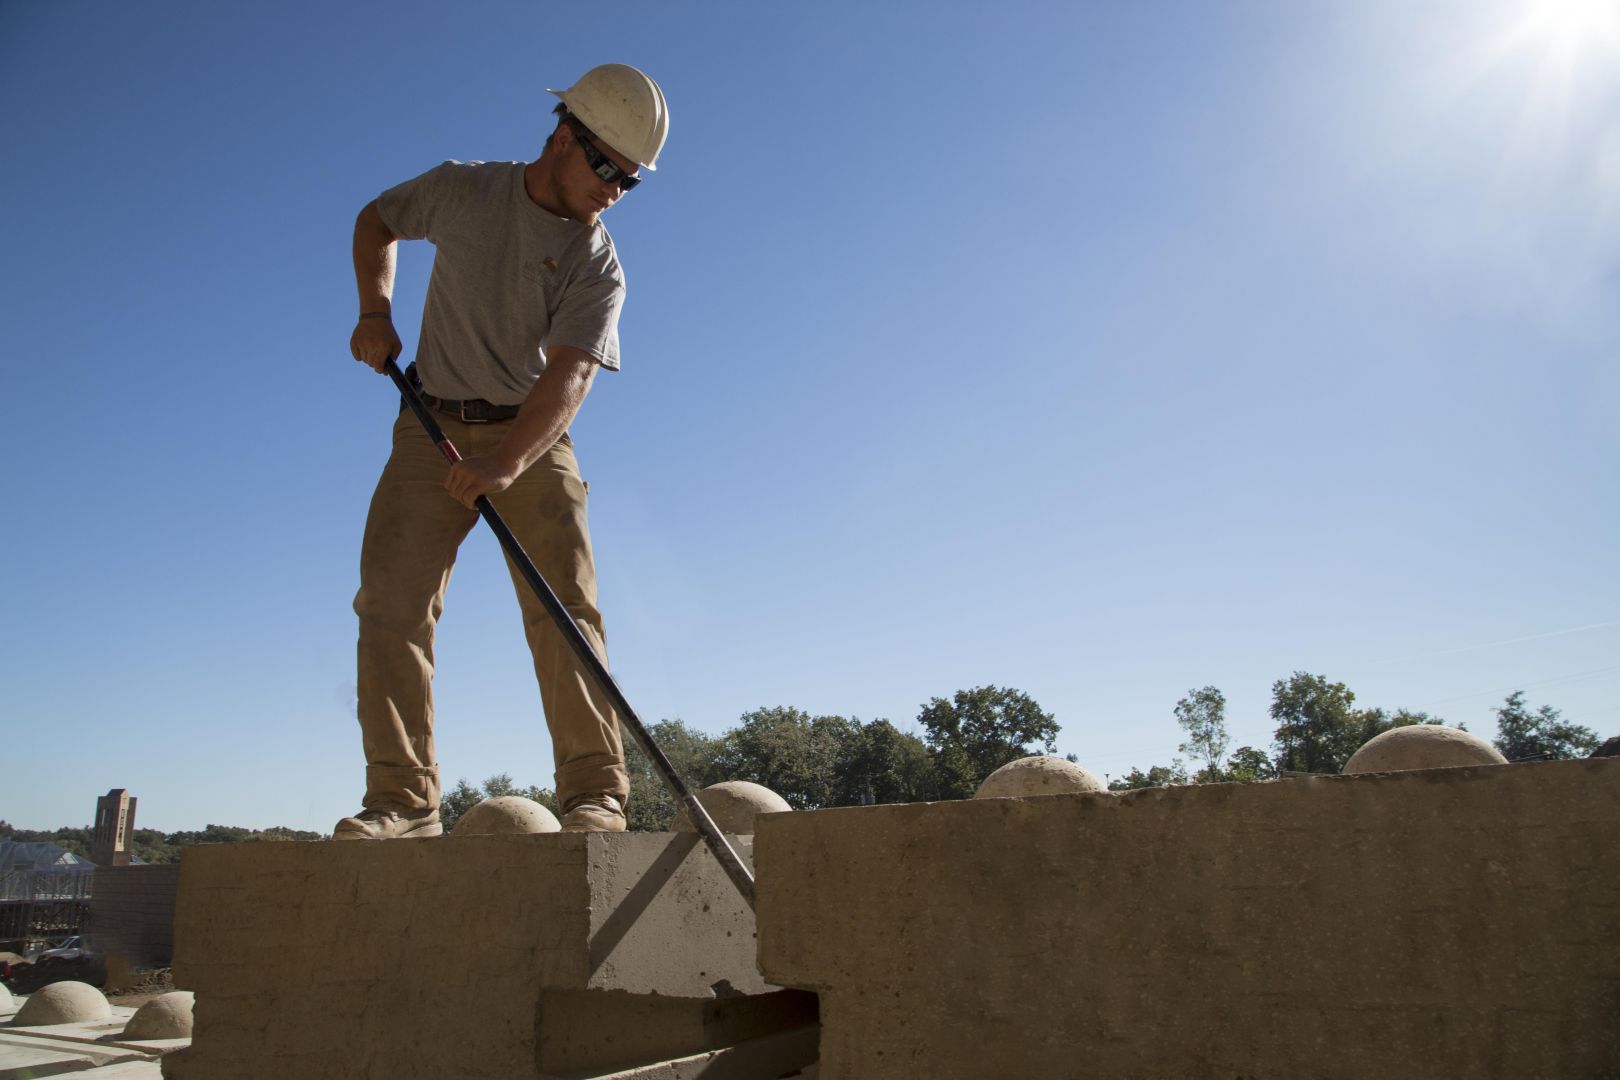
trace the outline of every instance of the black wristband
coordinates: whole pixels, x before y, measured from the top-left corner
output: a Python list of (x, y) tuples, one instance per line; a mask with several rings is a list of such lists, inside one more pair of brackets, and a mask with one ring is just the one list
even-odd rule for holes
[(359, 317), (360, 319), (379, 318), (391, 319), (391, 311), (374, 311), (372, 312), (364, 312)]

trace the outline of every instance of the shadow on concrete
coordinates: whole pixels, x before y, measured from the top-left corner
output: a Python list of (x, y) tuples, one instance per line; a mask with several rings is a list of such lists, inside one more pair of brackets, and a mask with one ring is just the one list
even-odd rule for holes
[(592, 938), (589, 949), (589, 971), (594, 975), (643, 914), (701, 839), (696, 833), (671, 833), (669, 842), (636, 883), (615, 907)]

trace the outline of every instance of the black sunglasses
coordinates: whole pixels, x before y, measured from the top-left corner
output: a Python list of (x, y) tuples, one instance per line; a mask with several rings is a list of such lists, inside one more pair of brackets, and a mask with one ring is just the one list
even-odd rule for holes
[(576, 132), (575, 137), (581, 148), (591, 169), (604, 181), (610, 183), (617, 183), (621, 190), (627, 192), (641, 182), (642, 178), (628, 173), (619, 167), (596, 147), (583, 133)]

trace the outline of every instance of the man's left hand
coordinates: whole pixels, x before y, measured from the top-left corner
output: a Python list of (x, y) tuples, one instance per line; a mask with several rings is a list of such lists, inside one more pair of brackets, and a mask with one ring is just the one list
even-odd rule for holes
[(453, 465), (445, 483), (446, 489), (454, 499), (470, 509), (475, 508), (476, 499), (480, 496), (497, 494), (509, 487), (515, 478), (515, 474), (493, 457), (470, 457), (462, 460)]

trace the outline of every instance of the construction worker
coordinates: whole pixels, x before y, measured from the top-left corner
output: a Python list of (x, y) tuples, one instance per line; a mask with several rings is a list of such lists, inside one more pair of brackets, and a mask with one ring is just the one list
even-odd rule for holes
[[(434, 751), (431, 687), (434, 633), (458, 546), (477, 521), (474, 500), (487, 494), (598, 654), (606, 657), (586, 514), (586, 494), (567, 430), (600, 368), (619, 369), (618, 320), (626, 286), (612, 241), (598, 218), (654, 167), (669, 127), (666, 101), (656, 82), (632, 66), (609, 64), (592, 69), (559, 96), (558, 123), (534, 162), (447, 162), (380, 195), (358, 214), (353, 251), (361, 312), (350, 342), (353, 357), (379, 371), (401, 348), (390, 309), (397, 240), (426, 238), (436, 247), (415, 362), (409, 372), (464, 460), (450, 468), (410, 413), (403, 409), (393, 429), (393, 449), (370, 504), (361, 557), (361, 584), (353, 605), (359, 618), (357, 709), (367, 763), (363, 811), (336, 824), (336, 840), (438, 836), (441, 783)], [(624, 831), (629, 786), (617, 718), (509, 560), (554, 748), (556, 789), (566, 831)]]

